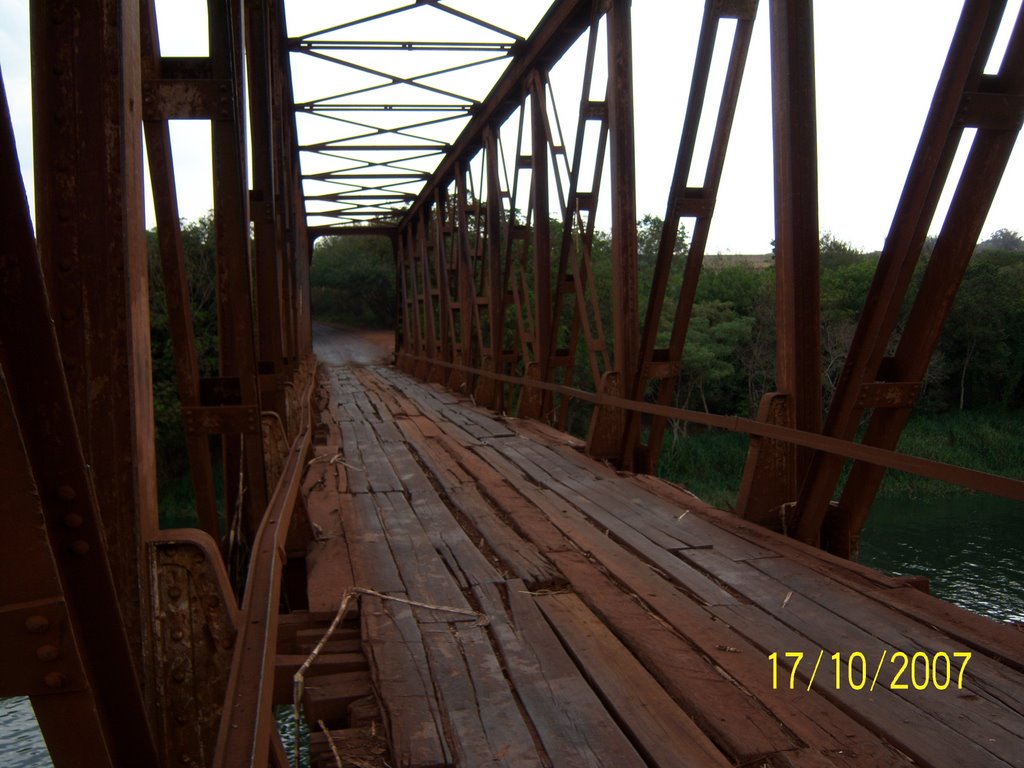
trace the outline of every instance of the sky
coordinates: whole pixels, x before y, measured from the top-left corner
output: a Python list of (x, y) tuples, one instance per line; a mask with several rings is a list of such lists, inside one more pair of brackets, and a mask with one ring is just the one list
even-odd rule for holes
[[(880, 250), (887, 233), (962, 4), (961, 0), (861, 0), (855, 3), (826, 0), (815, 6), (820, 228), (864, 251)], [(633, 18), (638, 214), (662, 215), (679, 138), (703, 2), (696, 0), (633, 0)], [(767, 0), (762, 0), (758, 16), (708, 246), (708, 253), (765, 253), (774, 239)], [(28, 4), (21, 0), (0, 0), (0, 61), (25, 175), (30, 177), (31, 122), (28, 59)], [(209, 177), (209, 129), (203, 122), (179, 122), (172, 127), (182, 217), (195, 220), (212, 208), (212, 187)], [(195, 35), (197, 15), (203, 15), (203, 0), (157, 0), (165, 55), (205, 55), (205, 35)], [(1001, 228), (1024, 231), (1024, 150), (1018, 142), (981, 237)], [(568, 106), (578, 99), (579, 51), (573, 51), (552, 73), (556, 100)], [(318, 28), (323, 0), (288, 0), (290, 32)], [(517, 32), (524, 23), (513, 15), (526, 4), (537, 5), (537, 0), (499, 4), (507, 19), (497, 19)], [(930, 231), (937, 233), (951, 192), (948, 188)], [(1022, 0), (1009, 0), (1009, 19), (1019, 10)], [(453, 0), (453, 4), (470, 10), (478, 0)], [(607, 227), (607, 212), (598, 211), (598, 225)], [(960, 164), (970, 140), (969, 131), (961, 145)], [(1006, 38), (1005, 28), (996, 47), (1000, 54)], [(480, 13), (490, 20), (498, 7)], [(147, 222), (153, 225), (152, 205), (148, 205)]]

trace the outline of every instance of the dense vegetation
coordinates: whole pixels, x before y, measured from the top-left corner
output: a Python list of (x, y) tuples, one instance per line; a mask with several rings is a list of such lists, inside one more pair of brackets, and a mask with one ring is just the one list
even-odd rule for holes
[[(1024, 426), (1024, 243), (1017, 233), (1001, 229), (977, 247), (932, 361), (916, 413), (901, 442), (901, 450), (1004, 474), (1020, 474), (1024, 455), (1017, 438)], [(771, 253), (761, 257), (708, 257), (700, 280), (682, 368), (673, 401), (679, 406), (719, 413), (754, 414), (761, 395), (774, 387), (774, 269)], [(392, 327), (395, 321), (396, 283), (390, 242), (377, 236), (319, 239), (311, 270), (312, 307), (315, 318), (362, 327)], [(860, 252), (827, 232), (821, 239), (822, 355), (823, 385), (826, 403), (838, 376), (879, 256)], [(150, 236), (154, 384), (162, 506), (190, 507), (187, 460), (174, 376), (174, 362), (154, 232)], [(659, 469), (664, 476), (689, 483), (697, 493), (722, 506), (732, 504), (748, 442), (744, 436), (677, 425), (666, 441)], [(196, 335), (202, 375), (216, 375), (216, 307), (212, 225), (210, 217), (183, 226)], [(639, 294), (643, 303), (651, 284), (662, 222), (650, 215), (638, 223)], [(593, 248), (594, 276), (606, 331), (611, 332), (610, 237), (597, 231)], [(681, 280), (687, 233), (682, 232), (659, 329), (659, 346), (667, 345)], [(930, 495), (949, 491), (949, 486), (891, 472), (882, 493)], [(577, 354), (575, 382), (588, 389), (594, 386), (583, 346)], [(581, 435), (586, 429), (590, 410), (580, 403), (574, 407), (570, 428)], [(932, 251), (928, 242), (914, 280), (919, 281)], [(559, 224), (553, 221), (553, 244), (560, 241)]]
[[(161, 514), (164, 526), (195, 525), (194, 497), (191, 485), (180, 401), (178, 397), (175, 364), (157, 235), (151, 230), (148, 235), (152, 361), (158, 480)], [(216, 273), (213, 221), (212, 214), (193, 222), (183, 222), (182, 235), (200, 377), (216, 376), (218, 368)]]
[(320, 238), (317, 242), (310, 273), (311, 307), (314, 317), (351, 326), (389, 328), (394, 325), (396, 306), (396, 283), (393, 252), (389, 240), (383, 237), (358, 236)]

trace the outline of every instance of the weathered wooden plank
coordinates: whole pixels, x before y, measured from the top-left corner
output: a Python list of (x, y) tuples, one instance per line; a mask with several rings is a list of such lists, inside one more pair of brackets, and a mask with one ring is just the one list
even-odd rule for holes
[(361, 457), (366, 480), (371, 490), (377, 493), (384, 493), (402, 490), (402, 485), (387, 459), (386, 452), (369, 422), (359, 420), (351, 422), (351, 430), (354, 434), (359, 453)]
[(468, 484), (452, 490), (448, 495), (450, 502), (466, 517), (477, 533), (503, 563), (532, 589), (551, 586), (562, 582), (560, 575), (547, 558), (542, 555), (533, 544), (525, 540), (496, 514), (473, 485)]
[[(779, 719), (765, 711), (738, 685), (718, 671), (708, 660), (730, 662), (726, 655), (736, 655), (717, 648), (735, 648), (735, 639), (726, 625), (720, 625), (710, 638), (704, 637), (698, 646), (707, 654), (706, 658), (639, 603), (634, 601), (586, 559), (575, 553), (556, 553), (551, 556), (577, 593), (608, 623), (655, 677), (685, 709), (704, 731), (710, 733), (718, 744), (726, 748), (733, 759), (742, 764), (765, 755), (794, 748), (797, 742), (787, 731)], [(674, 605), (680, 596), (666, 584), (660, 589), (644, 589), (638, 582), (626, 585), (656, 609)], [(758, 652), (756, 662), (763, 672), (763, 656)], [(753, 664), (753, 654), (747, 653), (748, 671)]]
[(572, 545), (540, 509), (517, 490), (514, 479), (508, 479), (494, 468), (501, 465), (496, 461), (497, 455), (490, 447), (479, 446), (462, 457), (462, 465), (476, 481), (478, 489), (520, 535), (533, 542), (540, 552), (565, 550)]
[[(687, 564), (614, 516), (590, 506), (587, 500), (563, 484), (552, 482), (553, 487), (540, 497), (548, 496), (546, 506), (550, 521), (579, 547), (591, 553), (614, 572), (618, 569), (630, 569), (638, 578), (657, 577), (652, 567), (706, 604), (729, 604), (737, 602), (737, 598), (704, 573)], [(538, 498), (538, 493), (525, 487), (524, 491), (531, 500)], [(580, 512), (580, 508), (586, 509), (590, 516), (590, 521)], [(561, 499), (550, 497), (555, 494)]]
[(390, 444), (399, 443), (404, 442), (404, 437), (401, 431), (398, 429), (393, 421), (379, 421), (373, 423), (373, 428), (378, 440), (382, 443), (387, 445), (385, 452), (390, 450)]
[(342, 424), (342, 455), (339, 462), (344, 469), (346, 477), (346, 487), (349, 493), (356, 494), (368, 493), (370, 489), (366, 470), (359, 449), (354, 426), (356, 422), (350, 421)]
[[(780, 558), (752, 563), (760, 571), (793, 589), (824, 608), (834, 610), (835, 606), (842, 605), (842, 616), (890, 647), (890, 651), (902, 650), (911, 656), (919, 651), (932, 655), (942, 652), (951, 656), (956, 652), (968, 652), (969, 648), (924, 624), (911, 620), (844, 586), (835, 583), (807, 568)], [(991, 721), (1013, 732), (1019, 713), (1024, 713), (1024, 675), (977, 653), (972, 656), (964, 677), (967, 687), (979, 692), (985, 700), (1005, 710), (1001, 715), (992, 711)], [(1024, 755), (1024, 742), (1020, 742), (1020, 754)], [(1018, 656), (1024, 657), (1024, 644)]]
[(640, 757), (567, 654), (520, 581), (509, 581), (506, 592), (512, 616), (511, 620), (504, 607), (499, 585), (488, 585), (474, 590), (482, 608), (492, 618), (489, 628), (499, 647), (507, 672), (552, 764), (558, 766), (607, 766), (611, 768), (639, 763)]
[(421, 767), (450, 765), (453, 757), (444, 738), (445, 726), (432, 681), (421, 634), (409, 606), (382, 601), (375, 597), (363, 596), (361, 610), (367, 654), (371, 667), (372, 680), (380, 700), (394, 764), (398, 766)]
[(808, 744), (842, 764), (856, 764), (859, 759), (876, 766), (906, 766), (910, 762), (817, 692), (773, 687), (765, 651), (699, 606), (673, 598), (672, 594), (630, 587), (657, 615), (620, 590), (589, 561), (573, 553), (560, 553), (552, 556), (583, 601), (606, 623), (698, 725), (742, 765), (768, 754), (790, 753), (798, 743)]
[(448, 734), (457, 765), (471, 766), (499, 765), (506, 766), (539, 765), (541, 760), (529, 730), (524, 721), (483, 628), (462, 624), (456, 628), (446, 625), (423, 625), (421, 629), (431, 672), (449, 727)]
[(341, 496), (335, 488), (336, 479), (334, 475), (332, 465), (330, 474), (326, 474), (321, 481), (324, 485), (312, 487), (305, 499), (305, 504), (307, 513), (314, 539), (326, 538), (341, 534), (340, 502)]
[(536, 601), (568, 649), (642, 752), (649, 763), (659, 766), (672, 766), (680, 763), (704, 766), (731, 766), (731, 761), (727, 759), (631, 653), (575, 594), (565, 593), (537, 597)]
[(471, 540), (465, 530), (459, 525), (405, 445), (395, 444), (389, 452), (389, 459), (406, 489), (410, 506), (420, 521), (432, 544), (462, 588), (473, 584), (487, 583), (504, 578), (497, 569), (495, 563), (490, 562)]
[[(304, 676), (307, 681), (319, 676), (351, 672), (365, 672), (369, 669), (367, 660), (361, 651), (346, 653), (321, 653)], [(293, 684), (295, 675), (308, 658), (309, 654), (278, 654), (275, 661), (274, 684), (274, 703), (291, 703), (293, 699)]]
[(305, 683), (303, 701), (304, 714), (308, 722), (314, 724), (321, 720), (326, 722), (341, 721), (346, 717), (348, 707), (351, 703), (372, 693), (369, 674), (365, 671), (353, 671), (309, 677)]
[(748, 559), (771, 556), (775, 553), (710, 524), (698, 516), (690, 516), (688, 506), (680, 509), (634, 483), (634, 476), (619, 475), (591, 474), (588, 470), (601, 465), (580, 455), (565, 456), (559, 452), (529, 441), (517, 440), (512, 445), (514, 450), (589, 501), (593, 508), (603, 510), (635, 528), (657, 544), (667, 549), (694, 547), (712, 547), (735, 559)]
[[(1012, 766), (982, 746), (967, 739), (951, 728), (952, 723), (933, 717), (908, 701), (879, 686), (870, 698), (866, 698), (863, 691), (853, 691), (848, 688), (835, 692), (833, 679), (831, 687), (815, 684), (815, 688), (871, 730), (881, 742), (891, 744), (921, 765)], [(760, 607), (752, 605), (712, 606), (713, 613), (759, 646), (765, 655), (776, 650), (805, 653), (805, 658), (815, 660), (823, 646), (780, 622), (772, 620)], [(814, 661), (798, 678), (804, 685), (797, 685), (797, 692), (805, 690)], [(874, 644), (866, 650), (850, 647), (844, 654), (857, 650), (877, 659), (876, 648)]]
[(346, 538), (348, 542), (353, 575), (356, 585), (387, 593), (405, 591), (405, 586), (401, 578), (372, 498), (369, 494), (358, 494), (352, 498), (352, 505), (342, 509), (342, 519)]
[(346, 539), (340, 533), (328, 538), (312, 542), (306, 557), (307, 581), (307, 593), (309, 604), (309, 610), (321, 612), (336, 611), (340, 605), (344, 591), (356, 585), (353, 573)]
[[(403, 495), (399, 493), (373, 494), (373, 500), (377, 507), (403, 582), (410, 598), (422, 602), (469, 611), (470, 607), (458, 585), (431, 543), (419, 520), (408, 505)], [(418, 622), (438, 621), (445, 622), (474, 620), (472, 616), (466, 616), (416, 607), (415, 611)], [(458, 526), (453, 519), (450, 525)]]
[[(924, 763), (936, 761), (941, 754), (956, 756), (956, 764), (987, 765), (1009, 764), (1024, 751), (1020, 736), (1011, 735), (1020, 715), (1009, 716), (1007, 711), (974, 689), (975, 696), (970, 699), (928, 687), (924, 690), (894, 691), (888, 687), (892, 675), (880, 677), (869, 713), (859, 698), (864, 694), (841, 685), (837, 691), (834, 680), (820, 689), (825, 696), (854, 712), (901, 749)], [(771, 578), (748, 563), (737, 563), (707, 550), (686, 551), (685, 556), (703, 561), (717, 576), (747, 597), (754, 606), (733, 606), (737, 611), (720, 612), (717, 606), (710, 610), (739, 628), (766, 652), (801, 651), (816, 660), (823, 649), (826, 657), (838, 651), (844, 658), (857, 651), (874, 662), (897, 649), (859, 627), (855, 622), (865, 616), (846, 616), (847, 612), (856, 612), (854, 606), (840, 602), (833, 604), (843, 613), (842, 617), (780, 581)], [(929, 727), (905, 729), (898, 724), (916, 720)], [(898, 648), (911, 655), (919, 649), (904, 641)], [(970, 747), (947, 753), (957, 741)], [(767, 646), (767, 637), (786, 644), (779, 646)], [(931, 734), (933, 724), (942, 723), (941, 730)], [(910, 732), (930, 735), (925, 739)]]

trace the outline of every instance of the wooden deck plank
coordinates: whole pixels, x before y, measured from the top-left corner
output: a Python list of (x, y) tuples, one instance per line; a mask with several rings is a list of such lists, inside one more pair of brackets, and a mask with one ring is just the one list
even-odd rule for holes
[(452, 756), (444, 736), (444, 721), (431, 678), (425, 650), (419, 629), (409, 606), (365, 596), (362, 600), (361, 611), (366, 652), (371, 666), (371, 678), (380, 703), (391, 746), (393, 765), (414, 768), (452, 765)]
[(632, 654), (575, 595), (567, 593), (537, 597), (537, 602), (569, 650), (611, 708), (639, 746), (649, 763), (658, 766), (672, 766), (680, 763), (704, 766), (731, 766), (731, 762), (715, 746)]
[[(428, 536), (401, 493), (373, 494), (373, 498), (405, 589), (412, 600), (470, 611), (470, 607), (452, 574), (431, 544)], [(415, 608), (417, 620), (421, 622), (432, 621), (448, 622), (458, 620), (473, 620), (472, 616), (457, 618), (446, 612)]]
[(323, 540), (315, 541), (310, 545), (306, 558), (307, 580), (307, 592), (309, 603), (309, 610), (323, 612), (336, 611), (346, 590), (356, 585), (353, 573), (346, 539), (340, 533)]
[(440, 699), (446, 722), (446, 734), (458, 764), (468, 766), (516, 766), (540, 764), (540, 757), (483, 629), (464, 624), (455, 629), (447, 624), (421, 626), (432, 678)]
[(405, 585), (401, 578), (372, 497), (366, 493), (355, 495), (351, 507), (342, 510), (342, 519), (348, 544), (353, 575), (356, 585), (385, 593), (405, 591)]
[[(1006, 725), (1020, 720), (981, 695), (966, 699), (953, 692), (932, 689), (896, 691), (880, 684), (887, 679), (883, 676), (874, 692), (869, 713), (860, 700), (864, 693), (842, 686), (837, 691), (833, 682), (821, 688), (824, 695), (849, 709), (911, 755), (926, 762), (934, 761), (943, 754), (956, 756), (960, 764), (981, 765), (1010, 764), (1024, 752), (1020, 737), (1005, 729)], [(862, 614), (846, 617), (855, 607), (842, 602), (834, 606), (845, 615), (838, 615), (786, 584), (769, 577), (749, 564), (730, 561), (708, 551), (694, 550), (685, 556), (706, 561), (716, 575), (746, 596), (754, 604), (728, 606), (729, 611), (710, 610), (727, 621), (742, 620), (747, 637), (761, 644), (766, 652), (799, 651), (816, 660), (823, 649), (825, 656), (838, 652), (845, 658), (854, 652), (862, 653), (872, 663), (895, 650), (889, 643), (867, 632), (854, 622), (867, 618)], [(930, 725), (923, 729), (905, 729), (898, 725), (916, 719)], [(783, 638), (789, 645), (765, 646), (766, 637)], [(897, 648), (912, 654), (920, 649), (903, 641)], [(928, 738), (914, 736), (911, 731), (929, 732)], [(950, 752), (958, 742), (969, 746)]]
[(574, 664), (534, 603), (521, 581), (507, 582), (505, 594), (511, 608), (506, 612), (499, 585), (487, 585), (473, 590), (481, 605), (491, 618), (489, 628), (497, 643), (509, 676), (553, 765), (558, 766), (606, 766), (610, 768), (638, 763), (640, 757)]
[(906, 766), (908, 761), (879, 741), (876, 737), (815, 691), (775, 689), (766, 668), (767, 653), (708, 612), (673, 599), (672, 595), (643, 590), (635, 594), (650, 606), (649, 610), (618, 588), (588, 560), (570, 552), (553, 556), (579, 596), (606, 623), (701, 728), (742, 765), (776, 753), (788, 753), (802, 743), (810, 745), (822, 753), (836, 756), (836, 762), (885, 766)]

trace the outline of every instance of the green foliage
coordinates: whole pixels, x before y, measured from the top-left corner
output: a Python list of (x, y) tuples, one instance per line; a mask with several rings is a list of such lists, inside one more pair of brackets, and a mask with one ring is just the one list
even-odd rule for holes
[(710, 429), (691, 430), (685, 436), (678, 430), (667, 435), (659, 459), (658, 475), (674, 482), (683, 484), (704, 501), (718, 508), (728, 510), (734, 507), (749, 443), (747, 436), (736, 433)]
[[(154, 399), (158, 449), (158, 478), (165, 480), (179, 476), (188, 471), (183, 424), (177, 390), (175, 362), (161, 262), (156, 231), (149, 231), (147, 237), (150, 283), (150, 314)], [(217, 343), (216, 271), (212, 215), (193, 222), (183, 223), (182, 234), (197, 356), (201, 376), (216, 376), (218, 362)]]
[[(191, 489), (185, 436), (180, 401), (178, 397), (175, 362), (157, 233), (151, 230), (147, 235), (149, 271), (152, 368), (156, 438), (157, 476), (160, 493), (161, 514), (166, 524), (171, 524), (171, 518), (184, 519), (194, 514), (194, 499)], [(215, 243), (212, 214), (195, 221), (182, 223), (182, 236), (193, 329), (200, 376), (215, 376), (218, 368)]]
[[(1024, 427), (1024, 410), (990, 409), (967, 413), (956, 411), (941, 414), (919, 415), (910, 421), (901, 438), (898, 449), (902, 452), (1005, 476), (1024, 479), (1024, 444), (1019, 440)], [(948, 483), (899, 472), (888, 472), (880, 492), (882, 497), (903, 498), (925, 498), (963, 493), (963, 489)]]
[(355, 326), (387, 328), (393, 327), (396, 319), (396, 281), (393, 252), (387, 238), (366, 236), (322, 237), (316, 244), (310, 272), (311, 307), (314, 318)]
[(942, 339), (941, 347), (950, 364), (949, 374), (944, 384), (951, 405), (955, 403), (960, 408), (998, 405), (1004, 407), (1019, 406), (1022, 402), (1021, 383), (1024, 371), (1024, 259), (1018, 257), (1015, 262), (1000, 266), (985, 259), (971, 265), (960, 288)]

